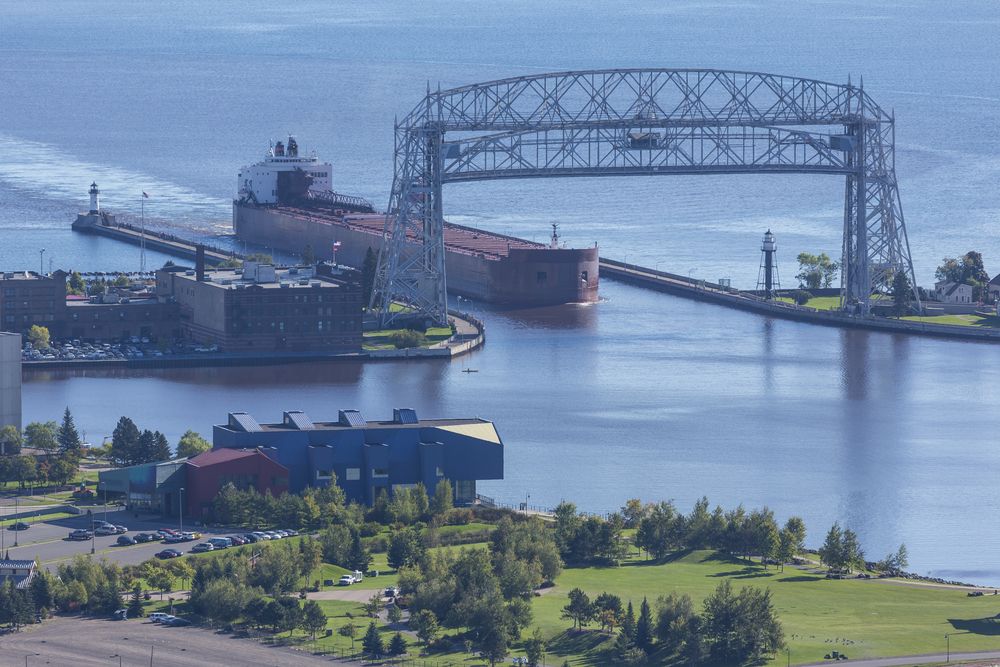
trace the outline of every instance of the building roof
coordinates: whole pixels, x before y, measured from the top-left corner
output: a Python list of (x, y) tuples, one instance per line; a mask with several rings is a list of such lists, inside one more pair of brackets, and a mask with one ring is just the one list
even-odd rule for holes
[[(200, 283), (219, 289), (264, 289), (268, 290), (287, 289), (333, 289), (340, 288), (343, 283), (327, 276), (314, 275), (310, 272), (301, 272), (300, 267), (273, 267), (275, 280), (262, 280), (244, 279), (243, 269), (209, 269), (205, 271), (205, 279)], [(191, 270), (173, 271), (175, 278), (192, 282), (198, 282), (196, 272)]]
[(204, 467), (239, 459), (256, 456), (261, 453), (257, 450), (225, 449), (212, 449), (188, 460), (187, 463), (196, 467)]
[[(9, 578), (14, 580), (15, 589), (26, 589), (35, 575), (35, 561), (31, 560), (14, 560), (2, 559), (0, 562), (0, 582), (5, 582)], [(27, 574), (12, 574), (17, 570), (28, 570)]]
[(998, 273), (989, 283), (989, 285), (995, 285), (1000, 286), (1000, 273)]

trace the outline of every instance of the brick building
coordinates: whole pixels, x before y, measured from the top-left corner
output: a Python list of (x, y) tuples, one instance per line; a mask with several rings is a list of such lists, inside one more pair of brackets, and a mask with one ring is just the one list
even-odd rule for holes
[(5, 272), (0, 275), (0, 330), (24, 334), (34, 325), (46, 326), (55, 337), (62, 337), (62, 328), (66, 320), (66, 273), (58, 270), (44, 276), (32, 271)]
[(187, 507), (188, 517), (203, 518), (210, 514), (212, 502), (221, 489), (229, 483), (240, 489), (252, 488), (263, 494), (268, 491), (276, 497), (289, 490), (288, 469), (257, 450), (218, 449), (206, 452), (188, 460), (186, 466), (187, 486), (184, 499)]
[(217, 345), (225, 351), (322, 350), (350, 352), (360, 350), (362, 339), (362, 292), (359, 283), (317, 275), (312, 267), (279, 267), (247, 261), (242, 269), (191, 270), (175, 267), (161, 269), (156, 275), (156, 290), (160, 298), (178, 303), (180, 321), (184, 336), (200, 343)]

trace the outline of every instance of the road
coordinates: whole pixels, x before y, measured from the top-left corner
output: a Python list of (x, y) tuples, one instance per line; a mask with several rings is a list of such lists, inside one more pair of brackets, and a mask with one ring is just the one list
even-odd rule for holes
[(119, 655), (123, 665), (154, 665), (158, 667), (202, 667), (206, 665), (240, 665), (268, 667), (293, 667), (314, 665), (353, 664), (344, 661), (316, 656), (292, 649), (266, 646), (248, 639), (238, 639), (226, 634), (194, 627), (169, 628), (143, 620), (119, 621), (69, 617), (51, 619), (16, 633), (0, 636), (0, 661), (4, 665), (19, 665), (27, 657), (27, 665), (50, 665), (58, 667), (109, 667)]
[[(71, 530), (90, 527), (90, 519), (85, 515), (59, 519), (48, 522), (32, 523), (30, 530), (16, 532), (18, 547), (13, 546), (15, 531), (3, 530), (4, 554), (8, 548), (12, 559), (38, 559), (43, 565), (53, 567), (77, 554), (90, 554), (92, 541), (71, 541), (66, 538)], [(155, 553), (165, 548), (161, 541), (125, 547), (114, 546), (118, 536), (96, 536), (93, 541), (97, 556), (102, 556), (121, 564), (137, 564), (154, 557)], [(150, 532), (158, 528), (178, 528), (177, 523), (169, 523), (160, 518), (154, 517), (137, 518), (133, 513), (125, 510), (107, 511), (107, 521), (128, 527), (130, 536), (142, 532)], [(167, 545), (182, 551), (188, 551), (195, 542)], [(213, 530), (199, 530), (206, 536), (232, 534)], [(95, 519), (104, 519), (105, 513), (101, 510), (94, 515)]]
[(822, 665), (836, 665), (841, 664), (853, 667), (919, 667), (923, 665), (938, 663), (944, 663), (950, 658), (951, 663), (966, 663), (970, 661), (982, 661), (974, 663), (978, 667), (995, 667), (1000, 664), (1000, 651), (965, 653), (937, 654), (856, 660), (852, 659), (843, 663), (839, 663), (828, 660), (809, 664), (801, 667), (812, 667)]

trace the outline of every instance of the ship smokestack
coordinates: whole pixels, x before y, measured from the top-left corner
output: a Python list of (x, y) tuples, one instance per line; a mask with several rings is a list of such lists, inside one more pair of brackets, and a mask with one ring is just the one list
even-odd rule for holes
[(196, 280), (200, 282), (205, 280), (205, 250), (204, 245), (198, 244), (196, 248)]

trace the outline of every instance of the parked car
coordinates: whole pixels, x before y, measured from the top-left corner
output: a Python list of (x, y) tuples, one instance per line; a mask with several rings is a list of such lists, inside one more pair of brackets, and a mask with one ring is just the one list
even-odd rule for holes
[(138, 533), (135, 537), (136, 542), (141, 543), (145, 543), (155, 541), (160, 539), (158, 535), (150, 533)]
[(342, 575), (338, 581), (338, 586), (349, 586), (355, 583), (354, 575), (346, 574)]
[(179, 535), (172, 534), (167, 536), (162, 540), (166, 544), (174, 544), (183, 542), (188, 541), (183, 536)]
[(115, 611), (113, 615), (114, 620), (127, 620), (128, 609), (123, 608)]
[(231, 543), (231, 546), (241, 546), (247, 543), (247, 540), (242, 536), (227, 536)]
[(267, 541), (272, 539), (266, 532), (260, 531), (256, 531), (250, 534), (256, 537), (258, 541)]
[(185, 541), (193, 541), (199, 539), (201, 539), (202, 535), (201, 533), (194, 531), (186, 531), (181, 534)]
[(192, 623), (184, 618), (176, 617), (172, 617), (161, 622), (162, 625), (174, 627), (190, 626)]
[(195, 545), (191, 550), (192, 553), (199, 553), (210, 552), (216, 549), (212, 544), (206, 542), (204, 543), (200, 543)]
[(176, 618), (172, 615), (164, 612), (153, 612), (148, 615), (149, 620), (154, 623), (159, 623), (171, 618)]
[(20, 531), (29, 529), (30, 525), (24, 522), (19, 521), (12, 524), (9, 528), (11, 530)]
[(214, 537), (208, 539), (207, 543), (212, 545), (214, 549), (225, 549), (232, 545), (232, 543), (230, 539), (226, 537)]
[(179, 557), (183, 555), (181, 551), (175, 549), (169, 548), (161, 551), (155, 554), (156, 557), (162, 559), (169, 559)]
[(124, 535), (120, 535), (117, 539), (116, 544), (119, 546), (129, 546), (137, 544), (136, 540), (130, 536)]
[(101, 525), (94, 529), (94, 534), (98, 536), (110, 536), (118, 534), (117, 529), (112, 525)]
[(84, 529), (78, 529), (70, 532), (67, 539), (74, 540), (87, 540), (91, 539), (95, 535), (91, 531)]
[(384, 595), (390, 598), (394, 598), (399, 595), (399, 589), (396, 587), (387, 587), (384, 591)]
[(251, 533), (249, 533), (242, 536), (242, 539), (244, 539), (244, 543), (255, 543), (261, 540), (257, 536)]
[(298, 536), (299, 535), (298, 531), (291, 529), (287, 529), (283, 531), (288, 535), (286, 536), (291, 537)]
[(124, 534), (128, 532), (128, 528), (122, 525), (115, 525), (113, 526), (118, 534)]

